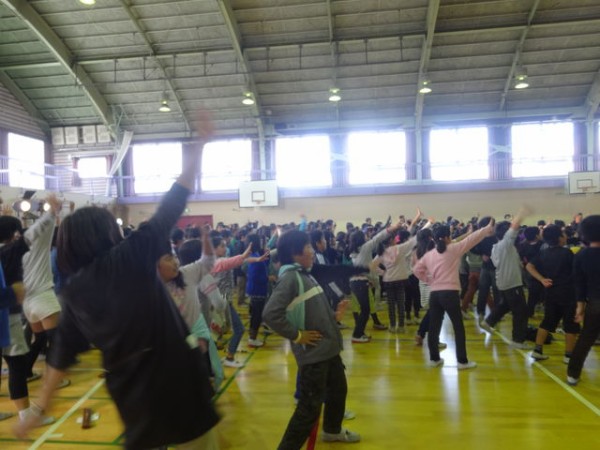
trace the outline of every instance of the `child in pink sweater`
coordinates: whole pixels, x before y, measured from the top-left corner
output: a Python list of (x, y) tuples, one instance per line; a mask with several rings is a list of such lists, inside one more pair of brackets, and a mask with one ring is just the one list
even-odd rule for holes
[(436, 248), (426, 253), (413, 268), (413, 272), (416, 277), (430, 286), (431, 293), (430, 300), (430, 324), (428, 334), (428, 344), (430, 355), (430, 366), (435, 367), (443, 365), (444, 360), (440, 357), (438, 343), (444, 312), (448, 313), (453, 326), (456, 342), (456, 348), (457, 366), (459, 370), (472, 368), (476, 367), (476, 363), (467, 359), (465, 332), (461, 314), (459, 293), (460, 287), (458, 268), (462, 255), (486, 237), (494, 234), (494, 224), (492, 220), (489, 225), (471, 234), (460, 242), (452, 243), (451, 240), (449, 227), (445, 225), (438, 227), (434, 232)]

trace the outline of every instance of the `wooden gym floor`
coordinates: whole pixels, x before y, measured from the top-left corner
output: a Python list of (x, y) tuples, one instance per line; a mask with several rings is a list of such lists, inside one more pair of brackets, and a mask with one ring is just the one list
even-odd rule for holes
[[(555, 333), (556, 341), (544, 349), (551, 359), (538, 363), (533, 362), (527, 352), (510, 348), (505, 341), (510, 336), (511, 316), (501, 322), (495, 335), (481, 334), (474, 319), (466, 320), (468, 357), (479, 364), (474, 370), (457, 372), (451, 324), (445, 320), (441, 338), (449, 347), (441, 353), (446, 362), (442, 368), (427, 368), (428, 350), (414, 345), (415, 325), (408, 326), (405, 334), (393, 335), (386, 331), (369, 331), (374, 338), (370, 344), (350, 344), (351, 329), (343, 330), (345, 349), (342, 355), (346, 365), (349, 388), (347, 408), (356, 413), (356, 418), (343, 424), (363, 436), (360, 444), (317, 443), (317, 450), (359, 448), (365, 450), (416, 449), (553, 450), (600, 449), (600, 366), (597, 347), (590, 353), (579, 385), (573, 389), (565, 383), (566, 366), (562, 361), (565, 337)], [(218, 394), (217, 404), (223, 418), (217, 428), (222, 450), (233, 449), (266, 450), (275, 449), (292, 413), (296, 366), (287, 341), (271, 334), (262, 349), (238, 354), (238, 358), (247, 362), (243, 369), (225, 368), (227, 377)], [(99, 375), (99, 353), (93, 351), (85, 355), (70, 375), (72, 385), (59, 391), (52, 412), (57, 419), (56, 424), (34, 430), (30, 441), (17, 441), (11, 433), (16, 417), (0, 422), (0, 449), (89, 450), (118, 448), (122, 441), (122, 429), (118, 415)], [(87, 406), (100, 415), (93, 428), (84, 430), (77, 421)], [(0, 411), (14, 411), (7, 394), (7, 381), (4, 377), (0, 397)], [(38, 380), (29, 385), (33, 395), (40, 384)], [(242, 317), (247, 319), (247, 309), (241, 309)], [(349, 314), (344, 323), (351, 324), (353, 320)], [(385, 321), (386, 313), (380, 310), (379, 315)], [(541, 316), (530, 322), (538, 324)]]

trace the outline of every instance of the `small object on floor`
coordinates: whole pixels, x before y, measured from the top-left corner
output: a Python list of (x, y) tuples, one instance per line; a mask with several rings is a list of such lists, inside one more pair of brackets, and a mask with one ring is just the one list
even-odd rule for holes
[(457, 363), (457, 368), (458, 370), (462, 370), (471, 369), (477, 367), (477, 363), (473, 361), (469, 361), (466, 363)]
[(443, 365), (444, 364), (444, 360), (445, 359), (441, 358), (440, 359), (436, 361), (430, 360), (428, 363), (429, 366), (432, 367), (438, 367)]
[(40, 379), (42, 376), (41, 374), (37, 372), (33, 372), (32, 375), (27, 378), (27, 382), (29, 383)]
[(87, 429), (91, 428), (92, 424), (91, 423), (92, 410), (89, 408), (85, 408), (83, 409), (82, 420), (82, 429)]
[(90, 408), (86, 408), (82, 411), (82, 415), (76, 419), (76, 423), (81, 424), (83, 429), (87, 427), (83, 427), (85, 416), (85, 410), (88, 409), (90, 410), (90, 426), (88, 427), (86, 428), (91, 428), (93, 426), (94, 422), (98, 421), (101, 415), (97, 412), (93, 412)]
[(343, 428), (339, 433), (330, 433), (322, 432), (322, 440), (325, 442), (360, 442), (360, 435), (349, 430)]
[(380, 323), (377, 323), (373, 324), (373, 329), (378, 330), (387, 330), (388, 327), (384, 324)]
[(0, 412), (0, 421), (2, 421), (10, 418), (14, 416), (14, 413), (6, 412)]
[(63, 378), (59, 384), (57, 385), (56, 389), (61, 389), (70, 386), (71, 383), (69, 379)]
[(570, 376), (567, 376), (567, 384), (569, 384), (571, 386), (575, 386), (578, 384), (579, 380), (579, 378), (575, 378)]
[(356, 418), (356, 413), (350, 410), (345, 410), (344, 415), (344, 420), (352, 420)]

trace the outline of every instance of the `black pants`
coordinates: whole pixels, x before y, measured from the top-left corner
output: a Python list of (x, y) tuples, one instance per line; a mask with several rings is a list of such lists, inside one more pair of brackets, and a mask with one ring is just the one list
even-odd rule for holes
[(411, 309), (414, 309), (414, 315), (416, 319), (419, 314), (421, 307), (420, 300), (419, 281), (414, 275), (410, 275), (404, 286), (405, 292), (405, 302), (406, 318), (410, 320), (411, 313)]
[(526, 338), (528, 319), (528, 312), (524, 292), (522, 287), (517, 287), (506, 290), (499, 291), (501, 301), (494, 308), (485, 320), (490, 326), (494, 327), (507, 312), (511, 311), (513, 316), (512, 340), (517, 343), (523, 343)]
[(440, 291), (432, 291), (430, 297), (430, 306), (429, 310), (430, 318), (430, 322), (428, 334), (428, 345), (431, 361), (437, 361), (440, 359), (439, 346), (439, 336), (443, 320), (444, 313), (447, 313), (452, 323), (455, 336), (456, 346), (456, 356), (458, 363), (467, 363), (466, 341), (465, 332), (460, 305), (459, 291), (449, 290), (444, 290)]
[(386, 282), (383, 284), (387, 293), (388, 310), (389, 314), (390, 325), (391, 329), (397, 325), (403, 328), (405, 321), (404, 315), (405, 313), (405, 284), (408, 280), (396, 280), (398, 281)]
[(11, 356), (4, 355), (3, 357), (7, 364), (9, 369), (8, 385), (10, 398), (12, 400), (28, 397), (28, 391), (27, 380), (29, 368), (29, 361), (30, 357), (28, 353), (23, 355)]
[(543, 301), (544, 286), (538, 281), (534, 278), (527, 272), (525, 276), (526, 281), (528, 290), (527, 307), (528, 313), (528, 317), (533, 317), (535, 312), (535, 306)]
[(355, 316), (355, 327), (353, 333), (353, 337), (357, 338), (361, 337), (365, 334), (365, 330), (370, 314), (369, 291), (368, 280), (354, 280), (349, 283), (352, 291), (356, 297), (360, 307), (360, 313)]
[(324, 398), (325, 404), (323, 422), (323, 431), (329, 433), (341, 433), (341, 426), (345, 410), (345, 404), (347, 393), (347, 384), (342, 361), (340, 355), (336, 356), (327, 360), (312, 364), (304, 365), (299, 368), (299, 397), (297, 406), (289, 422), (284, 435), (277, 450), (300, 450), (310, 434), (311, 430), (319, 418)]
[(591, 348), (600, 334), (600, 300), (589, 302), (586, 307), (583, 327), (572, 353), (568, 367), (567, 374), (574, 378), (579, 378), (581, 374), (584, 363)]
[(266, 302), (266, 297), (250, 297), (250, 302), (249, 309), (250, 315), (249, 338), (252, 339), (256, 339), (258, 332), (262, 322), (262, 315)]
[(499, 302), (499, 293), (496, 286), (495, 275), (495, 269), (491, 269), (482, 267), (480, 273), (478, 288), (477, 305), (477, 312), (480, 318), (485, 316), (487, 301), (491, 288), (492, 289), (494, 301), (495, 304)]

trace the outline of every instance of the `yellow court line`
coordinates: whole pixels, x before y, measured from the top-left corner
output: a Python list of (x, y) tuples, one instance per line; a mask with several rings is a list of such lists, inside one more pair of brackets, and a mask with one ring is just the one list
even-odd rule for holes
[(49, 439), (53, 434), (69, 417), (73, 415), (77, 409), (95, 393), (98, 389), (104, 385), (105, 381), (106, 380), (102, 379), (95, 385), (79, 400), (58, 420), (48, 428), (46, 432), (39, 437), (29, 448), (29, 450), (33, 450), (37, 449)]
[[(535, 360), (532, 365), (540, 370), (551, 379), (554, 381), (577, 400), (597, 415), (600, 416), (600, 408), (599, 408), (588, 400), (573, 388), (540, 363)], [(520, 349), (513, 349), (520, 353), (528, 362), (532, 357), (526, 352)], [(494, 330), (494, 334), (496, 334), (510, 346), (510, 341), (503, 334), (496, 330)]]

